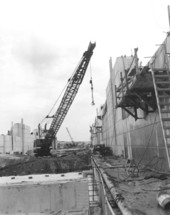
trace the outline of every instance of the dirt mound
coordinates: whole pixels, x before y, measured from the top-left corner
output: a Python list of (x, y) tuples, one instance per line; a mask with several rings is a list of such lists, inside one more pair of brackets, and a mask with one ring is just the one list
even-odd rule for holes
[(24, 175), (33, 174), (37, 174), (64, 173), (69, 172), (80, 171), (89, 169), (91, 165), (90, 156), (90, 151), (86, 150), (74, 153), (76, 152), (70, 152), (59, 157), (53, 156), (55, 157), (35, 157), (27, 156), (21, 159), (16, 161), (12, 164), (12, 158), (10, 158), (10, 163), (0, 168), (0, 176)]

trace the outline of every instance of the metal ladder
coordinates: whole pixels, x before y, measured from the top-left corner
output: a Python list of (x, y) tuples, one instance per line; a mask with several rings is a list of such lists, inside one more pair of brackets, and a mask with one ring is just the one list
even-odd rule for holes
[(153, 81), (157, 103), (158, 110), (161, 124), (163, 135), (164, 142), (166, 151), (169, 169), (170, 169), (170, 72), (168, 69), (164, 68), (155, 68), (150, 71), (152, 71)]

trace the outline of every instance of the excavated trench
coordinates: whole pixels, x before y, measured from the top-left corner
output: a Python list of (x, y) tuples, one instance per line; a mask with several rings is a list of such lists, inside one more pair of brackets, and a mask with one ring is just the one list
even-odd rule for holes
[(68, 152), (64, 154), (61, 156), (44, 157), (24, 156), (18, 156), (0, 157), (0, 176), (24, 175), (37, 174), (63, 173), (70, 172), (75, 172), (80, 171), (87, 170), (91, 168), (91, 154), (89, 150), (80, 150), (82, 151), (72, 152)]

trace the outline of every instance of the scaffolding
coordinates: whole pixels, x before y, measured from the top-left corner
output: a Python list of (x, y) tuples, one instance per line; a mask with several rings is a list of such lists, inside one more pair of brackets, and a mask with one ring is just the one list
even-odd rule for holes
[[(143, 110), (146, 114), (146, 115), (151, 112), (153, 112), (157, 109), (157, 105), (154, 88), (152, 74), (149, 67), (147, 66), (143, 67), (138, 65), (138, 59), (137, 54), (138, 48), (134, 49), (135, 54), (134, 54), (130, 67), (126, 71), (124, 68), (124, 73), (120, 72), (120, 83), (117, 87), (115, 84), (115, 88), (116, 108), (120, 107), (124, 110), (129, 114), (135, 118), (135, 120), (140, 119), (140, 117), (138, 117), (137, 110), (139, 108)], [(124, 58), (122, 57), (123, 65), (124, 63)]]

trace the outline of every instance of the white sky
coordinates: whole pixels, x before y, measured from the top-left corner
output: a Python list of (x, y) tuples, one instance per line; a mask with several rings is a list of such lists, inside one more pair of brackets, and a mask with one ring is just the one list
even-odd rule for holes
[[(108, 62), (110, 57), (115, 61), (116, 57), (123, 55), (131, 55), (132, 50), (137, 47), (139, 48), (139, 56), (144, 65), (149, 59), (143, 58), (153, 55), (157, 48), (156, 44), (160, 44), (165, 38), (169, 27), (167, 7), (170, 1), (166, 0), (76, 0), (0, 0), (0, 109), (0, 133), (6, 134), (11, 125), (11, 120), (15, 123), (20, 122), (21, 118), (24, 118), (24, 123), (28, 125), (33, 129), (37, 127), (38, 123), (47, 115), (78, 63), (83, 53), (87, 48), (90, 41), (96, 41), (96, 47), (93, 55), (91, 59), (91, 65), (93, 77), (95, 106), (91, 106), (90, 75), (89, 67), (78, 93), (58, 133), (58, 140), (70, 140), (66, 128), (67, 126), (74, 140), (90, 140), (89, 127), (94, 121), (96, 113), (96, 109), (105, 102), (105, 92), (109, 78), (109, 66)], [(55, 108), (56, 111), (59, 104)]]

